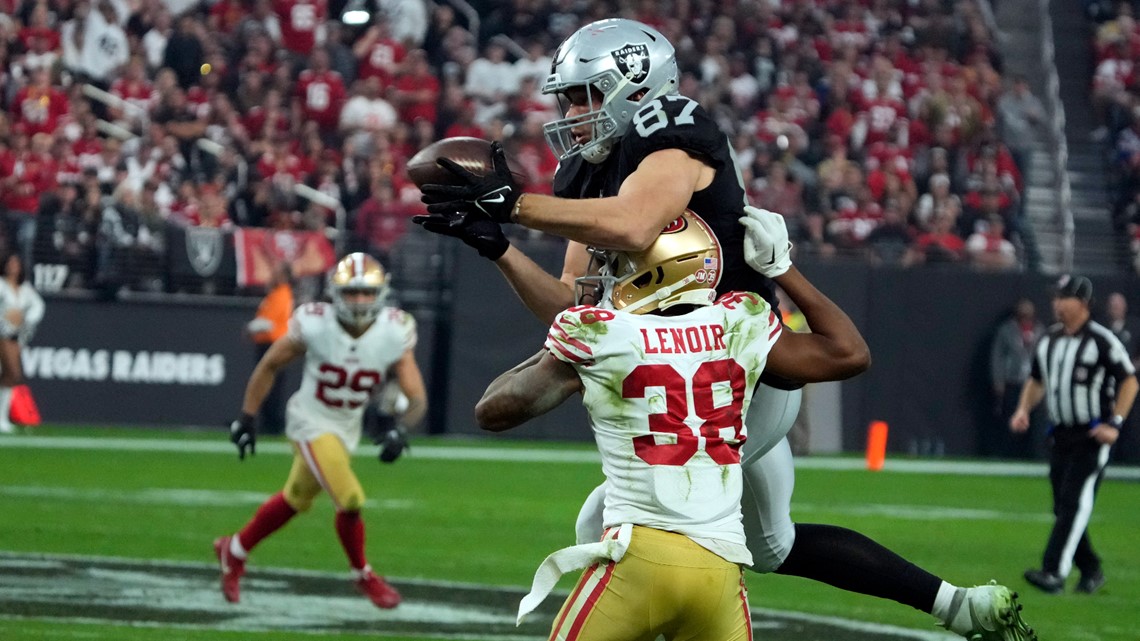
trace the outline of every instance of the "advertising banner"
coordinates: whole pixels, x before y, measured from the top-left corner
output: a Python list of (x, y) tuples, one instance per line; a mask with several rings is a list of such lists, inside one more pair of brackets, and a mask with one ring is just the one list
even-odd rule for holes
[(294, 277), (298, 278), (326, 273), (336, 263), (335, 251), (330, 241), (323, 233), (308, 231), (290, 231), (259, 228), (238, 228), (233, 232), (237, 270), (237, 286), (242, 287), (265, 285), (271, 277), (273, 265), (280, 260), (286, 260), (291, 266)]

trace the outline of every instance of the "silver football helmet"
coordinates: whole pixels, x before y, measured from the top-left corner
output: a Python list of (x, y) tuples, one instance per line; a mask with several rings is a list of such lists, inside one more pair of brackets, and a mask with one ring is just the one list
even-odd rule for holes
[[(364, 253), (356, 252), (346, 256), (339, 261), (329, 275), (329, 293), (338, 319), (349, 326), (364, 327), (375, 321), (385, 304), (390, 291), (388, 274), (376, 259)], [(375, 294), (370, 300), (349, 302), (345, 297), (350, 292), (361, 292)]]
[[(661, 33), (646, 24), (626, 19), (607, 19), (594, 22), (579, 29), (560, 45), (554, 54), (551, 72), (542, 87), (542, 93), (560, 95), (564, 117), (544, 125), (545, 138), (560, 161), (579, 153), (587, 162), (600, 163), (607, 158), (615, 142), (628, 131), (635, 114), (644, 106), (660, 96), (677, 93), (679, 84), (675, 49)], [(564, 94), (572, 88), (584, 88), (589, 102), (589, 112), (565, 118), (569, 106)], [(570, 130), (587, 125), (593, 131), (588, 141), (577, 143)]]

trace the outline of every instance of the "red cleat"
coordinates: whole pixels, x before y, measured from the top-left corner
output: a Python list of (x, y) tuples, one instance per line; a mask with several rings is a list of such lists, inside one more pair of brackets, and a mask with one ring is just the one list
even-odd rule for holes
[(355, 581), (357, 589), (371, 600), (373, 604), (380, 608), (387, 609), (395, 608), (401, 601), (401, 596), (397, 591), (372, 571), (370, 567), (366, 567), (363, 576)]
[(240, 580), (245, 571), (245, 561), (232, 556), (230, 549), (232, 535), (214, 539), (213, 546), (221, 571), (221, 587), (224, 598), (231, 603), (236, 603), (240, 601)]

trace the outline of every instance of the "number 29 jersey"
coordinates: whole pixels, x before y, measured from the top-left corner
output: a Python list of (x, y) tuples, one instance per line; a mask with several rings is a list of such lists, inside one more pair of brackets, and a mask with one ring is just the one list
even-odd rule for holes
[(330, 303), (314, 302), (299, 306), (290, 321), (287, 336), (305, 346), (306, 350), (303, 376), (299, 390), (289, 399), (287, 406), (286, 436), (294, 441), (307, 441), (329, 432), (339, 435), (348, 451), (354, 450), (360, 442), (363, 408), (373, 392), (383, 381), (389, 368), (401, 358), (406, 351), (414, 348), (417, 338), (414, 318), (402, 310), (391, 307), (384, 308), (370, 327), (360, 337), (354, 338), (338, 323), (334, 307)]
[(745, 543), (740, 504), (742, 487), (739, 449), (747, 437), (743, 421), (768, 354), (782, 330), (778, 318), (767, 303), (756, 294), (731, 292), (713, 304), (680, 316), (637, 315), (587, 306), (571, 308), (558, 316), (550, 330), (544, 347), (555, 357), (575, 367), (584, 385), (583, 403), (587, 407), (607, 480), (604, 516), (605, 527), (629, 523), (681, 533), (729, 561), (750, 565), (752, 560)]

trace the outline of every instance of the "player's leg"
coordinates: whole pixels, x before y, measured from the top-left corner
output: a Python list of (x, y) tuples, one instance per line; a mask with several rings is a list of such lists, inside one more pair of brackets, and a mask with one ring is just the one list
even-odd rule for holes
[[(744, 453), (742, 510), (747, 541), (754, 558), (753, 570), (808, 578), (850, 591), (893, 600), (931, 614), (953, 631), (963, 634), (999, 627), (1011, 630), (1010, 640), (1034, 638), (1017, 614), (1016, 595), (1003, 586), (983, 586), (975, 588), (959, 588), (922, 569), (867, 537), (849, 529), (819, 524), (793, 524), (789, 513), (794, 480), (794, 463), (786, 439), (770, 445), (772, 438), (789, 430), (799, 408), (799, 395), (761, 385), (746, 418), (749, 434)], [(762, 436), (756, 449), (749, 448), (754, 431)], [(755, 407), (759, 403), (769, 403), (770, 407)]]
[(349, 561), (357, 587), (378, 607), (393, 608), (400, 603), (400, 595), (372, 571), (365, 554), (365, 528), (360, 512), (365, 500), (364, 491), (351, 467), (350, 455), (340, 438), (334, 434), (328, 433), (310, 441), (299, 443), (298, 448), (308, 467), (310, 473), (333, 500), (336, 511), (335, 520), (335, 529)]
[(313, 499), (321, 491), (321, 486), (313, 476), (298, 447), (294, 443), (294, 457), (291, 469), (283, 490), (267, 499), (256, 511), (249, 521), (236, 534), (220, 537), (214, 541), (214, 550), (222, 572), (221, 584), (224, 597), (231, 602), (238, 602), (240, 598), (240, 580), (244, 573), (249, 552), (263, 540), (287, 524), (297, 513), (305, 511), (310, 507)]

